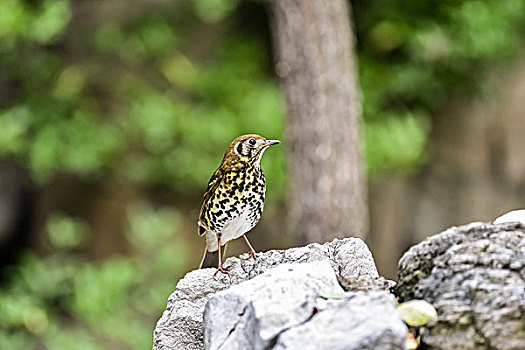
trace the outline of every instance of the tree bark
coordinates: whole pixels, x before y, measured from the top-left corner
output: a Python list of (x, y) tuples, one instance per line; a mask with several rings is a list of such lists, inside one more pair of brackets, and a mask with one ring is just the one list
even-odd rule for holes
[(361, 107), (356, 75), (356, 67), (348, 2), (344, 0), (270, 0), (273, 21), (271, 25), (276, 49), (276, 70), (286, 97), (287, 106), (286, 143), (289, 154), (289, 197), (288, 201), (289, 227), (295, 243), (320, 242), (330, 240), (335, 237), (356, 236), (364, 238), (368, 232), (369, 224), (365, 175), (363, 169), (363, 160), (360, 144), (360, 121)]

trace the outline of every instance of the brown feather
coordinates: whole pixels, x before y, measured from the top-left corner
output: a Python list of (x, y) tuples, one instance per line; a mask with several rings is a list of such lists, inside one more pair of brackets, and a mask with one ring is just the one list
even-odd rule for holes
[(216, 189), (220, 183), (223, 177), (224, 172), (219, 167), (213, 174), (208, 183), (208, 185), (203, 197), (204, 197), (203, 202), (200, 209), (199, 216), (199, 225), (198, 234), (202, 236), (206, 231), (206, 227), (201, 226), (201, 221), (203, 213), (203, 209), (213, 193)]

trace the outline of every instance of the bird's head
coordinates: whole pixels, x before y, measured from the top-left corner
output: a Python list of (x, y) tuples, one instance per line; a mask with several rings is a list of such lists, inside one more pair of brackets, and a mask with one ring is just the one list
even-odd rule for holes
[(254, 134), (250, 134), (244, 135), (238, 137), (230, 143), (223, 160), (223, 164), (226, 163), (232, 167), (243, 166), (247, 164), (258, 167), (263, 153), (270, 146), (281, 142), (277, 140), (268, 140), (261, 136)]

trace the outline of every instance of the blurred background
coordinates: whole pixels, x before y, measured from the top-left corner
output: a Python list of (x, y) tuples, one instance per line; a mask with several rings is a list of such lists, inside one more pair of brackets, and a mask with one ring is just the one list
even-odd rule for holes
[[(285, 107), (274, 68), (267, 4), (254, 0), (1, 0), (0, 5), (0, 349), (150, 349), (154, 327), (179, 277), (198, 266), (205, 242), (196, 235), (196, 220), (207, 181), (219, 164), (227, 144), (239, 134), (255, 132), (283, 143), (267, 152), (262, 162), (268, 185), (265, 214), (249, 237), (257, 251), (294, 246), (285, 229), (287, 183), (286, 168)], [(395, 279), (397, 259), (408, 246), (450, 226), (475, 221), (489, 221), (511, 209), (522, 207), (525, 196), (525, 49), (525, 2), (521, 0), (365, 0), (351, 1), (359, 79), (363, 97), (363, 144), (366, 152), (371, 230), (367, 240), (382, 275)], [(230, 255), (245, 251), (243, 242), (234, 242)]]

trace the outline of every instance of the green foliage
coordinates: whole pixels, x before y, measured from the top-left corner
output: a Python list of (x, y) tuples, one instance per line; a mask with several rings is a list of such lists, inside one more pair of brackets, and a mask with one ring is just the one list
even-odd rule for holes
[(365, 124), (367, 159), (368, 168), (375, 173), (379, 173), (393, 168), (410, 170), (416, 166), (424, 157), (423, 151), (426, 145), (429, 128), (429, 119), (427, 115), (414, 115), (408, 112), (405, 116), (399, 115), (386, 115), (379, 120), (372, 120)]
[(87, 240), (88, 236), (87, 231), (88, 231), (87, 227), (83, 223), (66, 216), (60, 215), (55, 215), (50, 217), (48, 224), (48, 229), (49, 239), (52, 245), (59, 249), (65, 249), (78, 247)]
[[(429, 1), (424, 4), (413, 1), (392, 1), (378, 0), (366, 8), (369, 12), (364, 21), (357, 17), (358, 34), (363, 36), (360, 52), (377, 63), (391, 63), (394, 68), (413, 66), (418, 62), (422, 71), (434, 66), (435, 71), (431, 77), (435, 81), (445, 84), (447, 76), (440, 76), (440, 73), (452, 73), (473, 76), (477, 68), (482, 67), (487, 63), (511, 57), (515, 54), (523, 39), (524, 26), (523, 22), (525, 5), (522, 0), (513, 0)], [(477, 67), (469, 66), (475, 62)], [(360, 5), (356, 4), (359, 11)]]
[[(5, 72), (4, 83), (19, 87), (8, 99), (0, 97), (0, 155), (8, 155), (28, 165), (35, 180), (43, 184), (58, 174), (67, 173), (87, 178), (122, 177), (141, 186), (161, 186), (176, 192), (194, 193), (206, 182), (210, 172), (220, 161), (220, 151), (226, 142), (243, 132), (257, 132), (276, 139), (282, 136), (283, 108), (276, 80), (268, 76), (267, 65), (270, 60), (261, 39), (231, 29), (216, 39), (207, 59), (193, 59), (189, 53), (196, 42), (190, 31), (201, 24), (182, 19), (190, 12), (211, 25), (228, 30), (230, 19), (241, 3), (236, 0), (195, 0), (174, 9), (166, 5), (145, 10), (129, 22), (108, 21), (82, 35), (83, 44), (90, 53), (80, 60), (70, 61), (56, 44), (62, 42), (71, 17), (69, 1), (46, 0), (34, 6), (23, 0), (10, 0), (3, 4), (0, 14), (0, 69)], [(494, 64), (512, 57), (520, 46), (525, 28), (525, 6), (522, 0), (432, 1), (426, 3), (378, 0), (354, 5), (366, 135), (365, 142), (370, 173), (375, 174), (391, 169), (411, 169), (422, 162), (432, 116), (454, 94), (478, 89), (477, 79), (472, 79)], [(265, 161), (275, 193), (284, 193), (283, 146)]]
[(236, 8), (240, 0), (191, 0), (194, 5), (196, 13), (200, 19), (206, 22), (216, 23), (222, 20)]
[(38, 348), (55, 349), (103, 349), (115, 347), (130, 349), (145, 349), (151, 346), (153, 327), (156, 319), (165, 307), (166, 298), (172, 291), (177, 277), (173, 272), (178, 271), (187, 259), (185, 245), (176, 237), (181, 221), (180, 214), (172, 209), (155, 210), (143, 203), (138, 203), (129, 208), (129, 223), (128, 236), (130, 244), (138, 252), (131, 257), (116, 256), (94, 264), (73, 254), (67, 249), (75, 247), (79, 240), (78, 235), (88, 235), (86, 226), (80, 221), (61, 215), (50, 218), (48, 225), (49, 240), (59, 246), (54, 255), (42, 259), (32, 253), (27, 253), (19, 265), (10, 274), (11, 285), (0, 290), (0, 348), (13, 350)]
[(487, 70), (505, 62), (516, 55), (523, 42), (525, 30), (525, 3), (521, 0), (491, 0), (403, 1), (377, 0), (368, 2), (354, 2), (360, 71), (360, 81), (364, 97), (363, 106), (366, 125), (366, 142), (369, 171), (373, 174), (389, 169), (411, 169), (425, 159), (424, 154), (432, 117), (452, 98), (482, 90), (481, 83)]
[[(62, 173), (72, 174), (89, 179), (115, 176), (142, 186), (161, 186), (176, 192), (193, 193), (207, 183), (208, 177), (220, 162), (222, 150), (227, 142), (242, 133), (255, 132), (274, 138), (281, 137), (283, 110), (277, 84), (264, 70), (268, 57), (260, 43), (241, 35), (223, 38), (213, 51), (213, 59), (205, 62), (191, 61), (184, 52), (184, 47), (189, 44), (183, 40), (169, 21), (174, 19), (155, 11), (145, 13), (130, 29), (115, 23), (104, 25), (94, 32), (86, 45), (94, 50), (94, 57), (72, 63), (63, 61), (63, 53), (10, 32), (10, 38), (17, 43), (8, 51), (13, 57), (0, 57), (0, 69), (11, 72), (9, 83), (22, 85), (26, 93), (19, 99), (8, 101), (0, 112), (0, 153), (19, 159), (30, 167), (33, 179), (42, 184)], [(281, 194), (284, 183), (282, 154), (267, 160), (272, 186)], [(105, 54), (120, 63), (117, 70), (106, 66), (99, 61)], [(31, 47), (35, 54), (21, 65), (18, 59), (25, 53), (21, 46)], [(57, 24), (70, 17), (56, 10), (45, 16), (56, 15)], [(227, 2), (200, 1), (198, 6), (213, 6)], [(46, 44), (57, 41), (58, 30), (54, 36), (48, 36)], [(36, 74), (27, 80), (28, 72)], [(16, 17), (14, 6), (10, 16)], [(24, 2), (12, 2), (23, 7)], [(9, 17), (9, 6), (4, 16)]]
[(16, 45), (18, 40), (22, 40), (33, 41), (39, 43), (46, 43), (53, 42), (64, 30), (70, 19), (69, 0), (50, 0), (44, 1), (38, 6), (32, 6), (25, 1), (19, 0), (8, 0), (2, 3), (2, 7), (0, 13), (0, 48), (4, 49), (11, 49)]

